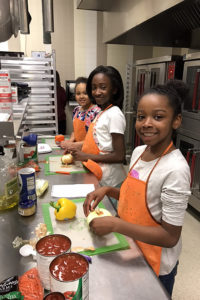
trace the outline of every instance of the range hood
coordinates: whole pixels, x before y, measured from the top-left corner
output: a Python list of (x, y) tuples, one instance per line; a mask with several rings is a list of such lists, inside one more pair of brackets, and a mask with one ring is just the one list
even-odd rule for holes
[(113, 44), (121, 44), (134, 45), (149, 46), (178, 47), (200, 49), (200, 0), (186, 0), (182, 2), (146, 21), (133, 28), (121, 35), (107, 42)]
[(77, 8), (80, 9), (88, 10), (103, 11), (111, 11), (114, 5), (113, 1), (107, 0), (77, 0)]

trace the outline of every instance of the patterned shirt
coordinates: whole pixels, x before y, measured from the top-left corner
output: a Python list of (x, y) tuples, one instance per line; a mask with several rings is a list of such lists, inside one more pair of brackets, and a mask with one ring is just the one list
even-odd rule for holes
[(82, 111), (80, 106), (75, 107), (75, 108), (73, 112), (73, 121), (76, 117), (77, 118), (82, 121), (85, 121), (85, 128), (87, 132), (90, 125), (90, 124), (95, 118), (99, 113), (102, 110), (96, 105), (92, 105), (88, 110)]

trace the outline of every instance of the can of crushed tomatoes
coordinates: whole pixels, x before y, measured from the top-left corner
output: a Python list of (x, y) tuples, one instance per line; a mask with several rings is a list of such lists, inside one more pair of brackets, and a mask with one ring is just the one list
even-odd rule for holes
[(64, 294), (66, 299), (89, 300), (89, 264), (87, 260), (83, 255), (76, 253), (68, 253), (62, 254), (57, 256), (50, 264), (49, 268), (50, 272), (50, 288), (51, 292), (58, 291)]
[(64, 253), (70, 252), (71, 248), (71, 241), (67, 236), (60, 234), (54, 234), (43, 237), (36, 244), (36, 253), (37, 267), (40, 279), (43, 285), (43, 286), (46, 290), (50, 290), (50, 281), (49, 266), (52, 260), (58, 255)]

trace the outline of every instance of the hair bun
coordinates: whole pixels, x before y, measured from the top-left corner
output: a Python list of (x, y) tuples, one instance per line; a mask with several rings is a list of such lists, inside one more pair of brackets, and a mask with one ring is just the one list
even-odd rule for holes
[(189, 92), (189, 88), (183, 81), (179, 80), (171, 80), (166, 83), (167, 88), (168, 88), (175, 91), (181, 99), (183, 103), (184, 101), (188, 96)]

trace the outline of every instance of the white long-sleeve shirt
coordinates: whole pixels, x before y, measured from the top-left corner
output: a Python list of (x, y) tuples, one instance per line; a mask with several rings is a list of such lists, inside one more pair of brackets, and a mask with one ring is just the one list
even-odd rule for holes
[[(152, 215), (160, 223), (161, 219), (170, 224), (177, 226), (182, 226), (183, 224), (185, 212), (190, 194), (190, 172), (189, 167), (185, 159), (178, 148), (162, 157), (152, 173), (149, 180), (147, 190), (147, 204)], [(163, 248), (161, 260), (160, 275), (165, 275), (170, 273), (178, 260), (181, 250), (181, 237), (177, 244), (172, 248)], [(150, 172), (157, 160), (158, 159), (148, 162), (139, 159), (139, 160), (133, 169), (134, 176), (143, 181), (146, 181)], [(132, 154), (130, 165), (130, 168), (145, 149), (146, 145), (135, 148)]]

